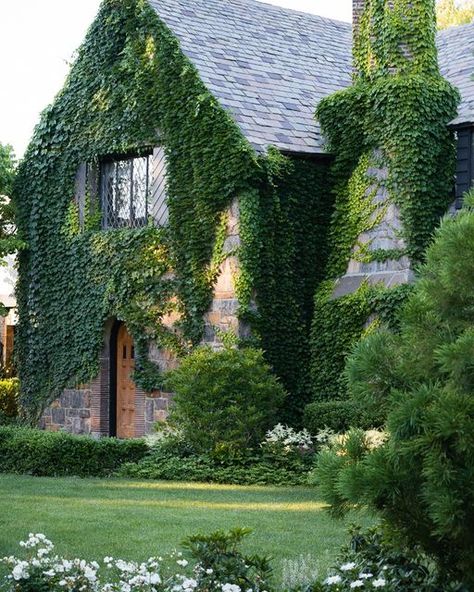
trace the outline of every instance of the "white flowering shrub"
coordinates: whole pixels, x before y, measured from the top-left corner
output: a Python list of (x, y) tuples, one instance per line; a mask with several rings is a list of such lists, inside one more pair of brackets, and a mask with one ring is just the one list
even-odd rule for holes
[(18, 592), (40, 592), (44, 590), (58, 591), (97, 592), (99, 588), (99, 581), (97, 573), (100, 565), (95, 562), (89, 562), (79, 559), (67, 560), (53, 554), (54, 544), (43, 534), (36, 534), (30, 533), (28, 540), (20, 542), (20, 547), (26, 549), (28, 554), (27, 559), (22, 559), (12, 556), (3, 558), (2, 563), (8, 568), (9, 572), (4, 579), (2, 589)]
[(215, 533), (211, 535), (192, 537), (185, 542), (190, 555), (189, 561), (180, 553), (172, 553), (162, 557), (153, 557), (144, 562), (127, 561), (106, 556), (100, 564), (94, 561), (88, 562), (82, 559), (66, 559), (54, 553), (54, 544), (43, 534), (30, 534), (27, 540), (19, 543), (26, 552), (26, 557), (20, 558), (13, 556), (3, 558), (0, 563), (0, 590), (7, 592), (271, 592), (269, 579), (270, 568), (267, 560), (258, 556), (250, 557), (242, 555), (238, 549), (238, 544), (249, 531), (240, 528), (228, 533)]
[(298, 431), (291, 427), (279, 423), (271, 430), (267, 432), (264, 440), (261, 445), (264, 448), (287, 452), (296, 451), (306, 452), (313, 450), (313, 440), (309, 432), (305, 429)]
[(416, 550), (400, 549), (387, 542), (381, 530), (376, 528), (363, 533), (358, 528), (353, 531), (351, 546), (343, 552), (341, 561), (330, 573), (327, 577), (315, 584), (312, 588), (312, 592), (349, 592), (353, 591), (414, 592), (468, 592), (468, 589), (458, 582), (447, 581), (444, 576), (437, 571), (432, 561)]
[(323, 581), (321, 590), (343, 591), (356, 590), (375, 590), (379, 589), (390, 590), (398, 589), (392, 587), (386, 577), (387, 566), (383, 566), (381, 570), (377, 570), (379, 573), (373, 573), (369, 570), (363, 569), (355, 562), (347, 562), (342, 565)]

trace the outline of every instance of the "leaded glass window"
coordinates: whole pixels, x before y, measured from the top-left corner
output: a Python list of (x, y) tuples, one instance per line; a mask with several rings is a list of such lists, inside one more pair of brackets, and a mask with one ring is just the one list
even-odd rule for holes
[(102, 212), (102, 225), (104, 229), (115, 228), (138, 228), (146, 225), (148, 220), (149, 198), (151, 180), (150, 175), (150, 155), (137, 157), (132, 157), (116, 160), (110, 160), (102, 162), (100, 170), (100, 192)]

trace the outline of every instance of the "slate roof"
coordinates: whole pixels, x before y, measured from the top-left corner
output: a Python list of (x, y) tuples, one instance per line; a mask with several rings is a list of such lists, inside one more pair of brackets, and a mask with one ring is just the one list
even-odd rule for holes
[(281, 8), (254, 0), (149, 0), (161, 19), (179, 39), (182, 49), (195, 65), (207, 87), (233, 115), (244, 134), (258, 151), (262, 151), (272, 144), (284, 151), (307, 153), (324, 152), (320, 130), (314, 119), (314, 111), (320, 99), (351, 84), (351, 25), (309, 14)]
[[(245, 135), (257, 151), (265, 151), (271, 144), (283, 151), (302, 153), (324, 153), (324, 143), (319, 126), (314, 118), (315, 106), (324, 97), (351, 84), (351, 24), (271, 5), (257, 0), (148, 0), (161, 19), (179, 39), (182, 49), (197, 68), (203, 81), (209, 89), (231, 113)], [(439, 57), (442, 74), (460, 89), (463, 98), (455, 124), (474, 122), (474, 82), (471, 77), (474, 72), (474, 23), (442, 31), (438, 36)]]
[(438, 40), (439, 60), (441, 72), (453, 85), (457, 86), (461, 93), (462, 99), (458, 112), (458, 116), (452, 123), (456, 125), (468, 123), (474, 123), (474, 23), (450, 28), (440, 32), (438, 35)]

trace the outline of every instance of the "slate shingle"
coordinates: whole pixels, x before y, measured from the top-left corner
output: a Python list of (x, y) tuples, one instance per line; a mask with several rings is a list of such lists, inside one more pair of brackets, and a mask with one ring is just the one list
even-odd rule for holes
[(245, 135), (259, 152), (275, 144), (281, 149), (296, 152), (313, 153), (324, 152), (319, 129), (314, 117), (316, 105), (325, 96), (350, 84), (351, 72), (351, 28), (349, 24), (274, 6), (254, 0), (149, 0), (161, 19), (179, 39), (182, 49), (197, 68), (203, 81), (224, 107), (233, 113), (241, 113), (236, 121)]
[(453, 27), (440, 32), (437, 40), (441, 73), (454, 85), (460, 90), (462, 99), (458, 111), (458, 116), (452, 123), (456, 125), (474, 123), (474, 22), (463, 26)]
[[(241, 130), (257, 151), (263, 152), (272, 144), (284, 151), (302, 153), (324, 153), (324, 143), (318, 123), (314, 119), (315, 108), (322, 98), (351, 84), (351, 55), (352, 33), (350, 24), (275, 6), (256, 0), (148, 0), (161, 19), (179, 39), (182, 49), (196, 67), (204, 83), (220, 102), (234, 117)], [(461, 90), (462, 100), (458, 116), (452, 124), (474, 123), (474, 23), (440, 32), (438, 36), (439, 59), (442, 74)]]

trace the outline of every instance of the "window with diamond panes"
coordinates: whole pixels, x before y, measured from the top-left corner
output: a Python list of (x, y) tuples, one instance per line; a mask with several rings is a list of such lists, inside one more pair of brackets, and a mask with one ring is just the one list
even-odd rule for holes
[(109, 159), (103, 161), (100, 167), (90, 163), (81, 163), (77, 170), (75, 199), (78, 209), (80, 226), (83, 230), (86, 213), (87, 195), (90, 199), (90, 209), (94, 210), (94, 204), (100, 203), (102, 214), (102, 228), (140, 227), (146, 224), (148, 220), (152, 220), (156, 226), (166, 225), (168, 221), (167, 190), (167, 169), (164, 149), (159, 146), (154, 148), (152, 154), (144, 157), (123, 158), (115, 160)]
[(150, 156), (143, 156), (103, 162), (100, 171), (100, 189), (102, 212), (102, 222), (103, 228), (137, 228), (147, 225), (148, 215), (150, 180)]

